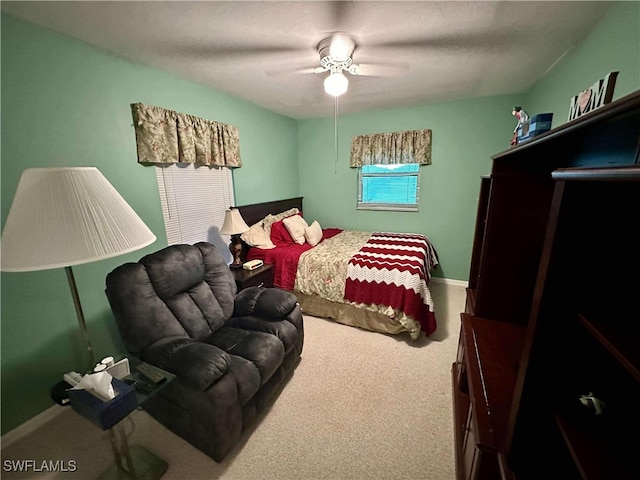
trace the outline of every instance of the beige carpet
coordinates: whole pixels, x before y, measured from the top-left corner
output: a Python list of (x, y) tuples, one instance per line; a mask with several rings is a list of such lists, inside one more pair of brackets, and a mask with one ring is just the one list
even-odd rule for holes
[[(396, 479), (453, 480), (455, 475), (450, 367), (455, 359), (459, 329), (459, 313), (464, 309), (464, 288), (432, 282), (431, 288), (436, 307), (438, 330), (430, 340), (422, 338), (413, 344), (407, 336), (390, 336), (366, 331), (313, 317), (305, 317), (305, 343), (302, 362), (272, 407), (223, 463), (218, 464), (164, 428), (143, 411), (137, 410), (125, 421), (131, 444), (142, 445), (169, 462), (169, 467), (162, 480), (237, 479)], [(107, 435), (67, 407), (56, 407), (64, 411), (34, 432), (2, 449), (2, 479), (75, 479), (96, 479), (113, 461)], [(39, 471), (44, 460), (50, 465), (59, 461), (57, 471), (73, 462), (75, 471), (57, 472), (37, 471), (30, 465), (27, 472), (14, 472), (18, 460), (33, 460)]]

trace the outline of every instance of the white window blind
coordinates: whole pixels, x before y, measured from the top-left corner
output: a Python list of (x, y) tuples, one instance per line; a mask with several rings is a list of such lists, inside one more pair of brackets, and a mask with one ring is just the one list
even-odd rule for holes
[(231, 170), (227, 168), (213, 168), (203, 167), (195, 168), (193, 164), (182, 165), (174, 164), (164, 167), (155, 166), (168, 244), (192, 244), (203, 241), (214, 244), (228, 261), (231, 259), (228, 246), (230, 240), (228, 235), (223, 235), (219, 233), (223, 223), (225, 210), (235, 205)]
[(388, 164), (364, 165), (358, 168), (358, 198), (357, 209), (370, 210), (408, 211), (418, 211), (418, 206), (420, 183), (420, 166), (417, 162), (409, 164)]

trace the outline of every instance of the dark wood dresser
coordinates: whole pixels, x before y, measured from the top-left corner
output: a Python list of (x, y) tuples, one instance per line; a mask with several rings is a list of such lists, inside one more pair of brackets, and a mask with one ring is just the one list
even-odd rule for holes
[(640, 285), (640, 90), (493, 157), (492, 173), (480, 180), (480, 193), (465, 312), (461, 314), (461, 332), (457, 358), (452, 368), (457, 474), (458, 479), (626, 479), (640, 476), (634, 455), (640, 423), (640, 316), (637, 299)]

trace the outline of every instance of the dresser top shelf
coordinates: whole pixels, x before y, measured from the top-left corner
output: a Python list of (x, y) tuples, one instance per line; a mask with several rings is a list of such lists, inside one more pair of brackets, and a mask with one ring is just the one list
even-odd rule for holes
[(582, 135), (586, 135), (586, 131), (594, 128), (598, 130), (603, 128), (603, 122), (608, 122), (613, 121), (616, 123), (624, 124), (628, 123), (629, 117), (633, 117), (638, 118), (640, 109), (640, 89), (630, 94), (573, 120), (564, 123), (530, 140), (492, 156), (491, 158), (495, 160), (520, 154), (529, 149), (557, 141), (566, 142), (566, 137), (575, 134)]

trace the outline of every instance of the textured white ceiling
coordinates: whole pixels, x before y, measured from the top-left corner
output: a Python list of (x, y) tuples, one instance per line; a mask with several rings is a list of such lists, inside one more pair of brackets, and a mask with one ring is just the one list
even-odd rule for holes
[(481, 96), (522, 92), (546, 74), (560, 58), (584, 39), (613, 2), (500, 1), (496, 2), (425, 1), (343, 2), (311, 1), (280, 2), (212, 1), (121, 1), (23, 2), (1, 1), (3, 11), (84, 41), (101, 49), (206, 85), (294, 118), (333, 115), (334, 99), (324, 93), (322, 83), (326, 74), (302, 73), (298, 70), (319, 66), (318, 43), (333, 32), (347, 32), (358, 44), (352, 59), (373, 76), (350, 76), (350, 90), (339, 99), (341, 113), (403, 106)]

